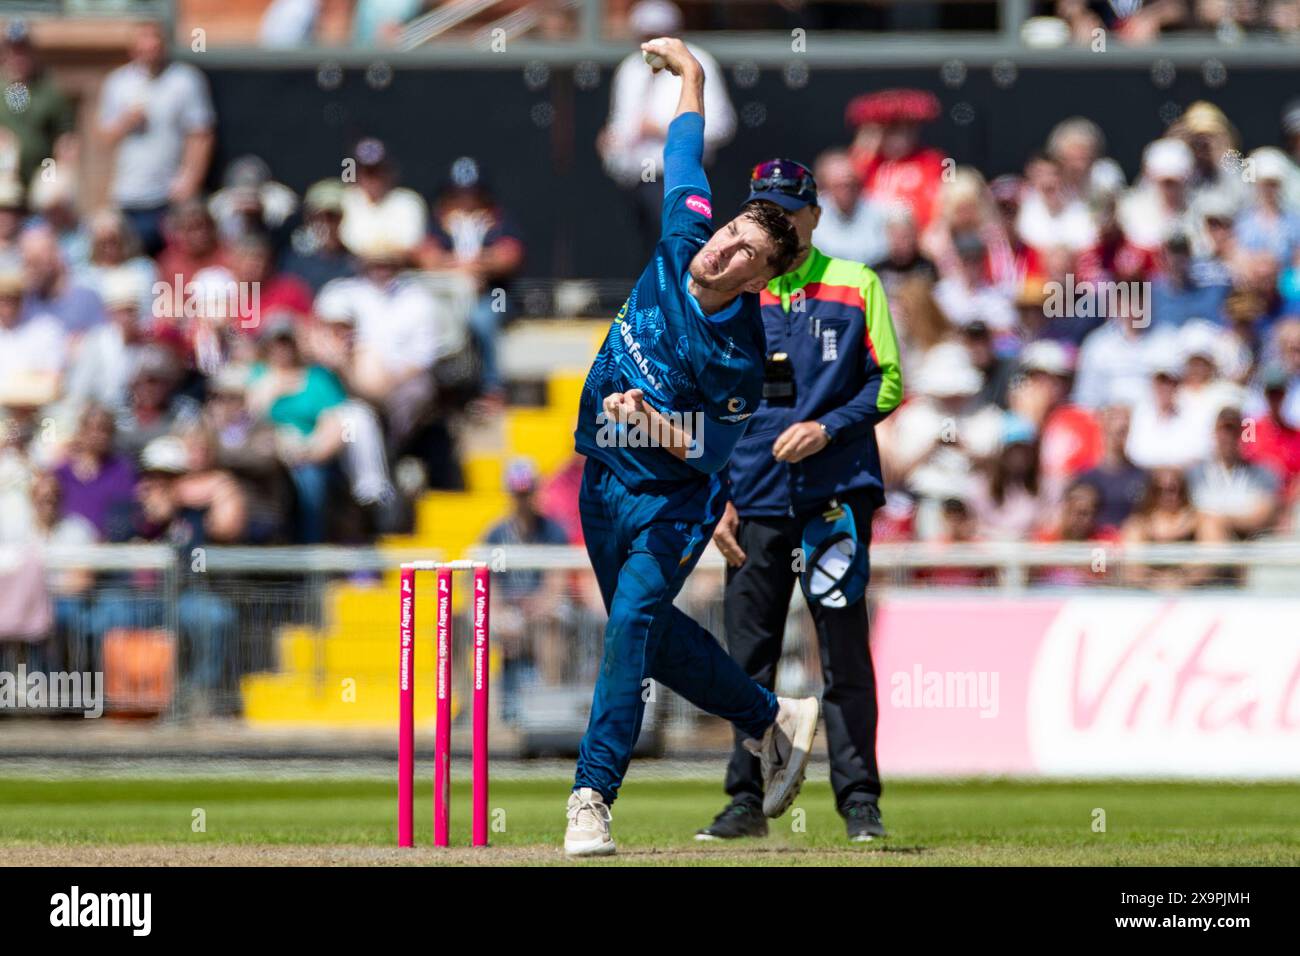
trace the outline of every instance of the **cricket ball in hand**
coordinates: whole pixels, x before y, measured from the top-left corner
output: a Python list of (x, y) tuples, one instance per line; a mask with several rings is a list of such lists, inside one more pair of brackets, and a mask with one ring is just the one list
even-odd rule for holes
[(660, 54), (649, 51), (644, 51), (643, 56), (645, 61), (654, 71), (658, 71), (667, 68), (668, 64), (667, 60)]

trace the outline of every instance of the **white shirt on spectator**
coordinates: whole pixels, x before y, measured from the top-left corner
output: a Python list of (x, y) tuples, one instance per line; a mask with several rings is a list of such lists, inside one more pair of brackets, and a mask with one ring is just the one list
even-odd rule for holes
[(344, 188), (342, 199), (341, 241), (354, 253), (380, 245), (394, 246), (404, 250), (412, 250), (423, 241), (427, 233), (428, 211), (425, 201), (418, 193), (403, 187), (396, 187), (388, 191), (377, 203), (372, 201), (359, 186), (351, 185)]
[(27, 373), (62, 372), (67, 358), (67, 336), (60, 322), (52, 315), (47, 313), (32, 316), (11, 329), (0, 327), (0, 382), (10, 381)]
[(1173, 234), (1182, 233), (1192, 236), (1196, 233), (1198, 225), (1197, 218), (1190, 208), (1177, 212), (1170, 211), (1161, 203), (1155, 187), (1143, 185), (1130, 190), (1120, 201), (1117, 208), (1117, 218), (1125, 236), (1133, 244), (1146, 249), (1160, 248)]
[(1188, 480), (1193, 503), (1199, 511), (1213, 515), (1231, 517), (1243, 517), (1249, 515), (1262, 505), (1277, 499), (1280, 486), (1275, 475), (1264, 468), (1247, 462), (1237, 462), (1230, 466), (1217, 459), (1199, 464), (1189, 471)]
[(1041, 196), (1035, 191), (1029, 190), (1025, 196), (1016, 221), (1016, 229), (1023, 242), (1035, 249), (1045, 249), (1060, 246), (1064, 246), (1076, 251), (1090, 248), (1097, 243), (1097, 231), (1087, 205), (1081, 199), (1072, 199), (1057, 213), (1053, 214)]
[(363, 278), (344, 280), (340, 292), (347, 295), (356, 321), (356, 348), (379, 357), (383, 364), (395, 374), (431, 368), (438, 359), (457, 353), (467, 342), (466, 317), (454, 315), (417, 277), (401, 276), (383, 288)]
[[(605, 171), (623, 187), (632, 187), (641, 182), (649, 160), (651, 170), (661, 175), (666, 131), (675, 116), (682, 82), (665, 70), (654, 73), (645, 62), (641, 51), (627, 55), (617, 68), (612, 79), (611, 106), (607, 127), (609, 139), (604, 157)], [(692, 44), (687, 46), (701, 64), (706, 78), (704, 90), (704, 165), (709, 164), (716, 149), (730, 141), (736, 130), (736, 115), (727, 93), (725, 79), (713, 57)], [(642, 121), (648, 121), (664, 132), (660, 136), (642, 136)]]
[(884, 258), (888, 250), (885, 234), (885, 212), (877, 205), (862, 195), (847, 215), (832, 203), (823, 206), (820, 220), (811, 237), (812, 244), (826, 255), (870, 265)]
[(1205, 459), (1209, 453), (1213, 436), (1211, 431), (1207, 431), (1200, 410), (1177, 398), (1175, 410), (1172, 414), (1163, 414), (1157, 407), (1153, 397), (1149, 394), (1133, 406), (1128, 437), (1125, 450), (1130, 460), (1140, 468), (1151, 469), (1163, 467), (1186, 468)]
[(1155, 327), (1138, 332), (1136, 336), (1126, 335), (1113, 320), (1087, 335), (1081, 343), (1072, 398), (1075, 404), (1094, 409), (1115, 405), (1134, 405), (1145, 399), (1149, 392), (1150, 370), (1158, 359), (1177, 354), (1180, 345), (1175, 333)]
[(215, 116), (206, 81), (202, 73), (190, 63), (170, 62), (155, 78), (141, 64), (131, 62), (111, 72), (105, 80), (99, 110), (99, 122), (106, 125), (114, 122), (135, 105), (143, 106), (147, 114), (146, 124), (122, 138), (115, 157), (111, 195), (116, 203), (127, 209), (144, 209), (167, 204), (171, 183), (180, 169), (186, 137), (210, 129), (215, 125)]
[(935, 285), (933, 293), (935, 300), (951, 323), (962, 328), (977, 320), (983, 321), (994, 332), (1005, 332), (1014, 328), (1017, 322), (1017, 316), (1013, 303), (1003, 290), (991, 285), (973, 289), (956, 277), (942, 279)]
[(116, 412), (126, 409), (127, 394), (138, 350), (127, 345), (121, 329), (116, 323), (105, 323), (91, 330), (83, 339), (68, 374), (65, 387), (65, 398), (75, 406), (88, 402), (100, 404)]
[[(897, 412), (893, 430), (894, 450), (900, 460), (911, 461), (922, 455), (922, 459), (912, 470), (905, 483), (908, 489), (918, 496), (940, 499), (950, 496), (966, 499), (979, 492), (980, 480), (972, 459), (992, 457), (1000, 445), (1003, 426), (1003, 412), (990, 402), (972, 412), (954, 416), (946, 412), (943, 406), (924, 396), (904, 404)], [(960, 441), (943, 441), (945, 435), (956, 435)]]

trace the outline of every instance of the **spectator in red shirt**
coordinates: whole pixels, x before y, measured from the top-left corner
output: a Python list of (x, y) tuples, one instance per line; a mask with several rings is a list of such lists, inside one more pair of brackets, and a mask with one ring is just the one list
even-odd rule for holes
[(214, 220), (202, 201), (195, 199), (174, 206), (167, 218), (165, 247), (158, 256), (159, 272), (162, 282), (180, 285), (184, 296), (184, 288), (200, 270), (211, 267), (224, 267), (229, 265), (228, 252), (219, 240)]
[(236, 241), (231, 248), (229, 257), (231, 273), (235, 281), (247, 288), (258, 288), (256, 313), (241, 323), (244, 331), (257, 336), (268, 326), (271, 315), (287, 316), (297, 324), (311, 315), (313, 298), (310, 287), (296, 276), (273, 270), (274, 256), (270, 240), (258, 234), (248, 234)]
[(1270, 366), (1260, 375), (1267, 412), (1254, 420), (1253, 440), (1243, 441), (1241, 448), (1244, 460), (1271, 469), (1282, 483), (1284, 501), (1292, 500), (1298, 487), (1296, 480), (1300, 472), (1300, 431), (1287, 421), (1283, 409), (1287, 393), (1288, 375), (1281, 366)]
[(855, 131), (851, 152), (867, 196), (878, 203), (901, 202), (911, 208), (918, 226), (923, 230), (934, 215), (934, 201), (942, 179), (945, 157), (941, 151), (920, 145), (922, 127), (938, 118), (940, 111), (939, 101), (930, 92), (908, 89), (892, 89), (862, 95), (851, 101), (846, 111), (846, 122)]
[(1118, 197), (1112, 193), (1101, 193), (1092, 202), (1092, 212), (1097, 225), (1097, 243), (1080, 254), (1078, 265), (1079, 278), (1090, 281), (1138, 281), (1150, 278), (1158, 270), (1159, 262), (1157, 251), (1141, 247), (1129, 241), (1120, 224), (1117, 215)]
[[(1035, 541), (1045, 543), (1080, 542), (1118, 543), (1120, 535), (1116, 527), (1101, 524), (1101, 494), (1095, 485), (1077, 481), (1066, 491), (1057, 514), (1050, 524), (1042, 528), (1033, 536)], [(1087, 565), (1051, 566), (1037, 569), (1031, 576), (1033, 583), (1053, 585), (1074, 585), (1090, 583), (1106, 579), (1106, 564), (1097, 565), (1094, 560)]]

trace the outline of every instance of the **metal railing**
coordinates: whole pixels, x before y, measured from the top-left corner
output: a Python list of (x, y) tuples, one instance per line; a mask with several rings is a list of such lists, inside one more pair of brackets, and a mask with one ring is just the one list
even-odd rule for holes
[[(468, 555), (441, 555), (428, 550), (339, 547), (214, 547), (183, 552), (159, 544), (0, 550), (0, 574), (11, 574), (38, 560), (54, 610), (50, 634), (39, 643), (0, 637), (0, 672), (24, 663), (31, 670), (104, 673), (110, 711), (181, 719), (195, 715), (241, 716), (252, 721), (295, 723), (297, 712), (268, 713), (281, 697), (308, 700), (311, 721), (349, 723), (355, 710), (318, 708), (336, 702), (341, 683), (350, 683), (372, 707), (369, 727), (382, 728), (384, 707), (395, 701), (397, 618), (393, 571), (404, 561), (468, 557), (487, 561), (493, 569), (494, 717), (525, 753), (561, 749), (576, 741), (599, 665), (605, 616), (586, 552), (576, 547), (475, 548)], [(872, 593), (946, 593), (1013, 595), (1123, 594), (1148, 585), (1137, 569), (1201, 570), (1197, 584), (1245, 595), (1294, 594), (1300, 589), (1300, 541), (1279, 539), (1220, 545), (1153, 545), (982, 543), (943, 546), (929, 543), (881, 543), (871, 549)], [(815, 693), (819, 688), (815, 636), (796, 587), (787, 619), (781, 693)], [(677, 604), (722, 639), (723, 560), (711, 547), (683, 589)], [(700, 717), (695, 709), (666, 691), (655, 703), (648, 746), (666, 734), (689, 734)], [(469, 661), (468, 595), (456, 602), (455, 659)], [(418, 606), (419, 641), (430, 640), (432, 600)], [(91, 572), (77, 588), (66, 587), (72, 572)], [(11, 633), (0, 618), (0, 636)]]

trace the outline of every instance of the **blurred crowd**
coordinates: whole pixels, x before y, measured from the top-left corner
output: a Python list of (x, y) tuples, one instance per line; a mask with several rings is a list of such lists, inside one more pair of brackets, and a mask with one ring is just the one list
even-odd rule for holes
[(1095, 43), (1098, 30), (1105, 30), (1129, 45), (1150, 43), (1164, 35), (1211, 34), (1221, 41), (1231, 43), (1245, 35), (1274, 37), (1294, 42), (1300, 35), (1300, 0), (1128, 0), (1122, 3), (1111, 0), (1048, 0), (1041, 4), (1043, 13), (1048, 13), (1067, 27), (1071, 39), (1086, 46)]
[[(489, 30), (498, 29), (511, 38), (522, 35), (545, 40), (577, 39), (583, 32), (580, 5), (566, 0), (501, 0), (484, 10), (465, 10), (463, 21), (426, 23), (433, 0), (351, 0), (332, 6), (323, 0), (269, 0), (255, 32), (261, 45), (275, 48), (344, 41), (354, 46), (388, 47), (471, 32), (481, 43)], [(1123, 45), (1145, 45), (1167, 36), (1209, 36), (1228, 44), (1246, 37), (1269, 37), (1290, 41), (1300, 38), (1300, 0), (1038, 0), (1026, 6), (1030, 18), (1021, 31), (1025, 41), (1036, 45), (1097, 44), (1099, 31)], [(794, 28), (878, 32), (996, 32), (1000, 27), (1000, 0), (948, 3), (932, 0), (885, 3), (851, 3), (840, 0), (694, 0), (682, 4), (685, 28), (690, 31), (787, 31)], [(606, 0), (601, 5), (601, 31), (608, 37), (624, 37), (644, 0)]]
[(1300, 100), (1280, 116), (1281, 146), (1243, 143), (1229, 118), (1210, 102), (1195, 102), (1144, 152), (1140, 173), (1131, 184), (1107, 154), (1104, 132), (1089, 119), (1063, 119), (1020, 171), (988, 180), (976, 169), (953, 165), (923, 143), (924, 127), (939, 117), (938, 102), (922, 91), (896, 90), (864, 95), (848, 105), (848, 121), (857, 132), (848, 147), (823, 153), (816, 167), (825, 213), (814, 240), (825, 252), (870, 261), (884, 282), (900, 338), (907, 400), (878, 430), (890, 496), (876, 523), (878, 539), (952, 541), (1003, 540), (1151, 542), (1230, 541), (1295, 532), (1300, 437)]
[[(48, 75), (23, 21), (11, 21), (5, 28), (0, 63), (7, 89), (0, 116), (0, 544), (72, 535), (82, 541), (165, 541), (176, 545), (353, 542), (410, 526), (410, 502), (425, 488), (461, 485), (452, 432), (460, 419), (493, 415), (504, 402), (495, 356), (499, 327), (509, 316), (509, 282), (523, 263), (524, 243), (507, 215), (495, 204), (473, 158), (458, 159), (432, 201), (401, 185), (400, 169), (384, 143), (371, 137), (354, 144), (342, 176), (314, 184), (301, 196), (275, 179), (263, 158), (244, 155), (222, 170), (211, 170), (216, 120), (205, 77), (196, 67), (168, 59), (166, 38), (157, 24), (139, 26), (128, 63), (107, 75), (94, 110), (94, 129), (75, 129), (69, 104)], [(78, 200), (77, 154), (111, 150), (113, 170), (107, 205), (88, 212)]]
[[(403, 186), (399, 162), (379, 139), (355, 142), (342, 174), (295, 194), (255, 155), (213, 171), (216, 115), (201, 71), (170, 59), (161, 27), (140, 25), (128, 62), (103, 82), (92, 129), (79, 129), (21, 20), (5, 27), (0, 65), (8, 90), (0, 118), (0, 542), (49, 539), (237, 543), (353, 542), (409, 526), (411, 501), (426, 487), (457, 487), (456, 424), (495, 414), (505, 401), (496, 351), (524, 254), (524, 240), (471, 157), (458, 159), (430, 198)], [(907, 403), (879, 428), (891, 500), (878, 519), (880, 537), (907, 540), (1234, 540), (1294, 530), (1300, 434), (1300, 100), (1284, 111), (1276, 144), (1243, 143), (1230, 118), (1209, 102), (1193, 103), (1145, 152), (1133, 182), (1107, 154), (1104, 131), (1087, 118), (1065, 118), (1018, 172), (989, 178), (926, 145), (926, 128), (940, 119), (939, 101), (922, 90), (881, 90), (846, 104), (850, 139), (816, 158), (824, 214), (814, 240), (827, 253), (871, 263), (884, 281), (902, 343)], [(615, 180), (630, 144), (662, 136), (662, 96), (622, 93), (615, 82), (610, 121), (598, 145)], [(93, 146), (114, 156), (108, 205), (88, 211), (77, 193), (76, 154)], [(650, 1), (630, 8), (629, 30), (646, 36), (682, 20), (671, 4)], [(736, 121), (717, 65), (711, 145), (728, 140)], [(648, 219), (655, 213), (638, 178), (628, 189)], [(572, 528), (562, 506), (550, 514)]]

